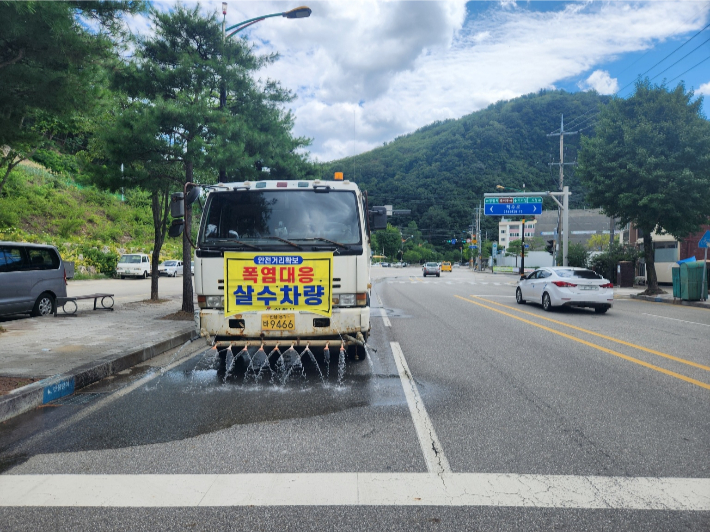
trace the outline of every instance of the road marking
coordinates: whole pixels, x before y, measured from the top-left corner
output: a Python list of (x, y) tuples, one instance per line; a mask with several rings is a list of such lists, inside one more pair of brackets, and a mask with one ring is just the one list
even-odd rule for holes
[(147, 383), (156, 378), (163, 375), (175, 367), (183, 363), (190, 358), (198, 354), (210, 350), (207, 346), (193, 351), (189, 350), (180, 356), (181, 351), (191, 344), (193, 340), (187, 340), (172, 356), (172, 362), (165, 366), (157, 368), (153, 368), (149, 373), (130, 384), (111, 393), (104, 398), (97, 401), (47, 431), (39, 433), (23, 441), (23, 447), (28, 448), (34, 447), (38, 443), (52, 436), (58, 432), (66, 429), (77, 422), (82, 420), (99, 410)]
[(603, 347), (567, 334), (536, 323), (503, 311), (463, 297), (455, 295), (458, 298), (468, 302), (507, 316), (566, 338), (618, 357), (645, 367), (690, 383), (706, 389), (710, 390), (710, 384), (708, 384), (643, 361)]
[(479, 473), (454, 473), (441, 477), (425, 473), (288, 473), (282, 474), (90, 475), (0, 475), (0, 507), (206, 507), (267, 506), (474, 506), (685, 511), (710, 511), (710, 478), (694, 478), (620, 477)]
[(383, 320), (383, 324), (387, 327), (391, 327), (391, 323), (388, 317), (387, 316), (383, 314), (382, 316)]
[(684, 320), (678, 319), (662, 316), (655, 315), (646, 313), (642, 313), (642, 315), (646, 315), (649, 316), (681, 322), (691, 324), (703, 326), (710, 327), (710, 325), (708, 324), (703, 324), (701, 323)]
[(401, 348), (398, 342), (390, 342), (391, 349), (396, 363), (403, 388), (427, 467), (428, 472), (438, 475), (450, 474), (451, 470), (435, 431), (432, 423), (427, 413), (415, 382), (408, 367)]
[[(549, 318), (508, 305), (501, 304), (494, 301), (486, 301), (492, 304), (498, 305), (503, 307), (547, 321), (598, 337), (659, 356), (665, 358), (704, 370), (710, 371), (710, 367), (658, 351), (628, 342), (579, 327)], [(471, 295), (471, 297), (480, 297), (482, 296)]]

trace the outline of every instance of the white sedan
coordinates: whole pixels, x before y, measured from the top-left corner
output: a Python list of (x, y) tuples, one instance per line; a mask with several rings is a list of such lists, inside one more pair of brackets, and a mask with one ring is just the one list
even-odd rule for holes
[(183, 275), (183, 265), (182, 261), (174, 260), (168, 260), (161, 263), (158, 267), (158, 271), (159, 275), (163, 275), (175, 277), (177, 275)]
[(583, 268), (561, 267), (549, 267), (536, 270), (519, 281), (516, 291), (516, 300), (518, 304), (523, 304), (527, 301), (541, 303), (544, 310), (549, 311), (556, 306), (592, 307), (598, 313), (605, 313), (613, 304), (613, 284), (593, 271)]

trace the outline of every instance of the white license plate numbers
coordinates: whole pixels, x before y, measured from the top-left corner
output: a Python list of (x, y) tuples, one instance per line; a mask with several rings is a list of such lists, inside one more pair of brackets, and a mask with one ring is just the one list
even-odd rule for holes
[(582, 290), (598, 290), (598, 287), (596, 286), (580, 286), (579, 288)]

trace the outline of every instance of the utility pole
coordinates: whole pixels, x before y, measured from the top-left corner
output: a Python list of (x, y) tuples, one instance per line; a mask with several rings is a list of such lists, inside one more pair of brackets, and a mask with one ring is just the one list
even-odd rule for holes
[(478, 271), (482, 271), (482, 259), (483, 261), (482, 253), (481, 230), (481, 203), (479, 200), (479, 205), (477, 209), (476, 224), (476, 244), (478, 252)]
[[(567, 132), (564, 129), (563, 115), (561, 115), (561, 124), (559, 133), (552, 133), (547, 135), (548, 137), (555, 136), (560, 136), (560, 163), (549, 163), (550, 166), (559, 165), (559, 190), (563, 192), (564, 182), (564, 165), (576, 165), (576, 163), (564, 163), (564, 150), (563, 146), (564, 142), (564, 135), (575, 135), (579, 131)], [(558, 249), (560, 249), (560, 238), (562, 215), (561, 209), (558, 206), (558, 216), (556, 242), (555, 252), (553, 256), (553, 266), (556, 266)], [(563, 266), (568, 266), (566, 255), (563, 255)], [(568, 234), (564, 236), (568, 239)]]

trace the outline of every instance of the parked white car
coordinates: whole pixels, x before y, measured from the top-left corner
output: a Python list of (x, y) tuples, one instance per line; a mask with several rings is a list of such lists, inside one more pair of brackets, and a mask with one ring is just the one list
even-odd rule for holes
[(584, 268), (560, 267), (549, 267), (536, 270), (519, 281), (516, 290), (516, 300), (518, 304), (523, 304), (529, 301), (541, 304), (544, 310), (549, 311), (554, 307), (559, 306), (590, 307), (598, 313), (605, 313), (613, 304), (613, 284), (595, 272)]
[(158, 266), (158, 271), (159, 275), (164, 275), (174, 277), (178, 275), (183, 275), (183, 265), (182, 261), (176, 260), (166, 260)]
[(147, 254), (136, 253), (132, 254), (126, 254), (121, 256), (117, 265), (116, 271), (116, 275), (123, 279), (126, 277), (137, 277), (148, 278), (151, 271), (151, 265), (149, 256)]

